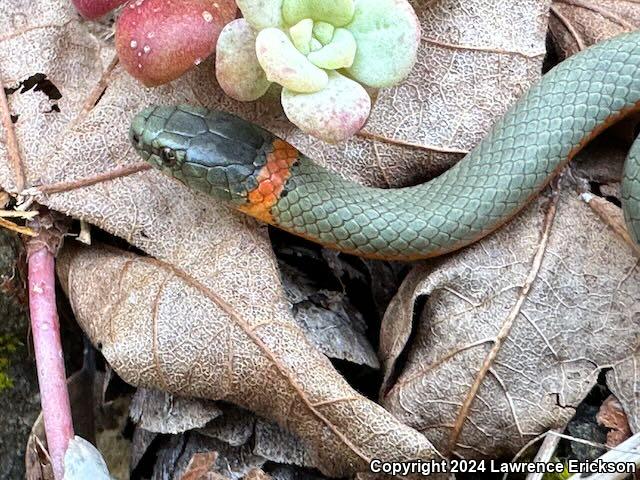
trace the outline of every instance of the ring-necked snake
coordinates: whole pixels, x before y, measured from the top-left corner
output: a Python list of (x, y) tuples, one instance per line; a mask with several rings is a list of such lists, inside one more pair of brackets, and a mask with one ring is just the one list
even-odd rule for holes
[[(640, 32), (623, 35), (596, 45), (564, 61), (551, 70), (498, 121), (483, 141), (456, 165), (438, 177), (421, 185), (397, 189), (368, 188), (343, 178), (316, 164), (287, 143), (261, 128), (227, 113), (188, 106), (156, 106), (145, 109), (133, 119), (129, 136), (138, 152), (152, 164), (191, 187), (232, 203), (239, 210), (290, 232), (343, 251), (367, 257), (410, 260), (435, 256), (461, 248), (492, 232), (522, 209), (584, 145), (610, 125), (632, 112), (640, 110)], [(635, 241), (640, 237), (640, 141), (636, 141), (626, 162), (623, 184), (623, 205), (628, 226)]]

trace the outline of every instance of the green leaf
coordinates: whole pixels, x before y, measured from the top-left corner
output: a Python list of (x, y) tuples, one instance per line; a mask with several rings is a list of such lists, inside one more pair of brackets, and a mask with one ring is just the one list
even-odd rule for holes
[(224, 28), (219, 36), (216, 48), (216, 75), (218, 82), (227, 95), (239, 101), (253, 101), (263, 96), (271, 84), (267, 79), (264, 71), (258, 61), (255, 48), (256, 34), (252, 27), (245, 19), (241, 18), (228, 23)]
[(244, 17), (254, 29), (259, 31), (265, 28), (272, 27), (283, 27), (282, 14), (282, 8), (283, 0), (237, 0), (236, 2)]
[(315, 65), (321, 68), (333, 70), (348, 67), (350, 67), (353, 63), (356, 52), (356, 42), (352, 34), (347, 29), (339, 28), (335, 30), (332, 41), (319, 50), (309, 54), (307, 58)]
[(282, 16), (285, 22), (289, 25), (293, 25), (306, 18), (310, 18), (316, 21), (322, 21), (327, 22), (336, 27), (347, 25), (353, 19), (354, 11), (354, 0), (283, 0), (282, 3)]
[(320, 21), (315, 23), (313, 27), (313, 35), (321, 44), (325, 45), (331, 42), (335, 29), (335, 27), (329, 23)]
[(296, 93), (286, 89), (282, 90), (282, 104), (287, 117), (304, 132), (329, 143), (337, 143), (345, 140), (361, 129), (369, 116), (371, 105), (371, 100), (365, 89), (359, 84), (335, 72), (328, 72), (329, 80), (328, 85), (321, 91), (309, 94)]
[(310, 42), (312, 38), (313, 24), (313, 20), (309, 18), (302, 20), (288, 30), (292, 41), (296, 48), (306, 56), (310, 51)]
[(319, 91), (327, 85), (328, 79), (326, 72), (312, 64), (302, 53), (297, 50), (289, 38), (283, 31), (276, 28), (267, 28), (258, 33), (255, 44), (258, 61), (266, 73), (267, 79), (293, 91), (298, 92), (310, 93)]
[(310, 48), (312, 52), (314, 52), (323, 48), (323, 44), (315, 38), (312, 38), (310, 44)]
[(418, 19), (411, 5), (405, 0), (355, 0), (355, 12), (353, 20), (347, 27), (354, 36), (358, 47), (353, 64), (347, 71), (356, 80), (366, 85), (377, 88), (387, 87), (399, 83), (407, 77), (415, 62), (420, 38), (420, 28)]

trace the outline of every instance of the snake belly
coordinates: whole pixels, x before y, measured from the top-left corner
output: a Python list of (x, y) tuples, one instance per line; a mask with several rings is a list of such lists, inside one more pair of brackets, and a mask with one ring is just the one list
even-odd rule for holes
[[(485, 138), (461, 161), (437, 178), (420, 185), (396, 189), (369, 188), (343, 178), (315, 163), (284, 142), (258, 127), (230, 115), (195, 107), (152, 107), (139, 114), (132, 124), (131, 135), (135, 146), (148, 161), (189, 186), (231, 201), (239, 209), (271, 224), (329, 247), (353, 254), (375, 258), (410, 260), (441, 255), (472, 243), (499, 227), (522, 209), (585, 144), (610, 125), (640, 108), (640, 32), (633, 32), (598, 44), (564, 61), (551, 70), (496, 123)], [(635, 239), (640, 238), (640, 146), (635, 144), (627, 161), (623, 190), (625, 217)]]

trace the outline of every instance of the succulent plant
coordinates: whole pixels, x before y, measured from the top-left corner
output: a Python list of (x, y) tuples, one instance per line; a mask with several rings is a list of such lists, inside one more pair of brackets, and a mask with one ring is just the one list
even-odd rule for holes
[[(157, 86), (176, 79), (201, 62), (214, 52), (217, 39), (224, 25), (236, 17), (237, 8), (233, 0), (131, 0), (123, 9), (116, 22), (116, 47), (120, 62), (129, 73), (147, 86)], [(89, 0), (76, 0), (77, 3), (86, 2)], [(108, 0), (101, 0), (97, 3), (103, 4)]]
[(420, 34), (419, 22), (411, 5), (405, 0), (236, 0), (244, 17), (227, 24), (219, 36), (216, 52), (216, 75), (221, 86), (228, 95), (240, 101), (253, 101), (264, 95), (273, 82), (282, 86), (281, 101), (287, 117), (303, 131), (330, 143), (340, 142), (360, 130), (369, 116), (372, 101), (364, 87), (379, 88), (392, 86), (404, 80), (415, 63)]

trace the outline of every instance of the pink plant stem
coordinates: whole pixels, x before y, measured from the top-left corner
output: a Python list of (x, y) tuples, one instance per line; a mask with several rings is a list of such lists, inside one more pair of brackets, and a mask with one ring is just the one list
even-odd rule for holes
[(64, 457), (69, 441), (74, 435), (61, 341), (59, 319), (57, 314), (55, 294), (55, 257), (45, 245), (29, 253), (28, 265), (29, 304), (35, 354), (46, 437), (54, 474), (56, 480), (63, 480), (64, 464)]

